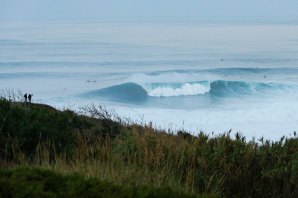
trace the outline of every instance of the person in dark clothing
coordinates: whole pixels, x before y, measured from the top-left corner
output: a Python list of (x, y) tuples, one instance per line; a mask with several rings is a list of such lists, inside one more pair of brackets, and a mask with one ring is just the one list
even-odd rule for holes
[(33, 94), (30, 94), (28, 95), (29, 103), (31, 103), (31, 101)]
[(28, 99), (27, 94), (27, 92), (24, 96), (25, 100), (25, 103), (27, 103), (27, 97)]

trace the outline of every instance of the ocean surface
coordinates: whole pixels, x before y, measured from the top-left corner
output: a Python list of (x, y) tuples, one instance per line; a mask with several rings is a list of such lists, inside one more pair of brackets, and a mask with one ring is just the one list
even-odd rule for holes
[(0, 91), (12, 90), (32, 93), (34, 102), (49, 104), (59, 108), (71, 108), (76, 110), (83, 106), (92, 104), (101, 105), (114, 110), (120, 115), (142, 123), (152, 122), (157, 129), (188, 130), (195, 135), (200, 131), (217, 134), (232, 130), (232, 134), (239, 131), (249, 139), (263, 137), (276, 140), (284, 135), (288, 136), (298, 129), (298, 25), (261, 25), (181, 23), (101, 23), (54, 23), (40, 24), (36, 23), (0, 24)]

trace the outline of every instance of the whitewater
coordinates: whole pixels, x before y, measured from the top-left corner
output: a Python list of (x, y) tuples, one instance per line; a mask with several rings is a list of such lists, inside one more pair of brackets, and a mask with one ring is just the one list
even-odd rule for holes
[(0, 24), (0, 91), (12, 90), (32, 93), (34, 102), (45, 103), (58, 108), (70, 108), (76, 110), (85, 105), (103, 105), (109, 109), (116, 111), (119, 115), (141, 123), (152, 123), (157, 128), (173, 131), (186, 130), (195, 135), (201, 131), (215, 135), (232, 129), (232, 133), (240, 132), (248, 138), (259, 137), (278, 139), (284, 135), (289, 136), (298, 130), (298, 25), (230, 24), (175, 23), (106, 23), (52, 23)]

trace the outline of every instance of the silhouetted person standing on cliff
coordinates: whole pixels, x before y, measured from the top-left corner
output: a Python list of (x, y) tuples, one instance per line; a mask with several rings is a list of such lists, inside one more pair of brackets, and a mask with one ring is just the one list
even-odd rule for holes
[(27, 103), (27, 97), (28, 99), (27, 94), (27, 93), (24, 95), (25, 103)]
[(31, 101), (33, 94), (30, 94), (28, 95), (29, 103), (31, 103)]

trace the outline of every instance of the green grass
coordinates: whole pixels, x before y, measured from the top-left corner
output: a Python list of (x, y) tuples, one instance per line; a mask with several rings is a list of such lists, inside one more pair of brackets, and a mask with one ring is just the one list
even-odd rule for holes
[(15, 197), (28, 197), (32, 198), (37, 197), (49, 198), (56, 197), (66, 198), (73, 197), (73, 198), (90, 197), (116, 198), (123, 197), (130, 198), (134, 197), (147, 198), (160, 198), (167, 197), (176, 198), (183, 197), (187, 198), (206, 197), (208, 196), (200, 196), (188, 193), (188, 194), (173, 190), (169, 188), (153, 188), (147, 187), (121, 186), (107, 182), (103, 182), (98, 179), (90, 178), (86, 178), (76, 174), (66, 175), (58, 174), (52, 171), (39, 169), (19, 168), (20, 169), (0, 170), (0, 197), (4, 198)]
[(3, 168), (21, 167), (40, 168), (51, 170), (64, 175), (76, 173), (87, 178), (97, 178), (103, 181), (110, 182), (118, 186), (157, 188), (167, 188), (174, 189), (180, 192), (222, 196), (227, 197), (298, 197), (298, 139), (295, 135), (290, 138), (282, 137), (279, 141), (259, 140), (247, 140), (239, 134), (231, 137), (230, 132), (214, 137), (210, 137), (202, 132), (195, 137), (183, 131), (175, 135), (156, 130), (150, 126), (143, 126), (122, 121), (119, 117), (116, 121), (111, 119), (112, 115), (103, 108), (97, 108), (91, 107), (84, 110), (89, 116), (82, 116), (68, 110), (60, 111), (45, 105), (33, 104), (29, 107), (21, 103), (10, 102), (5, 99), (0, 99), (0, 163)]

